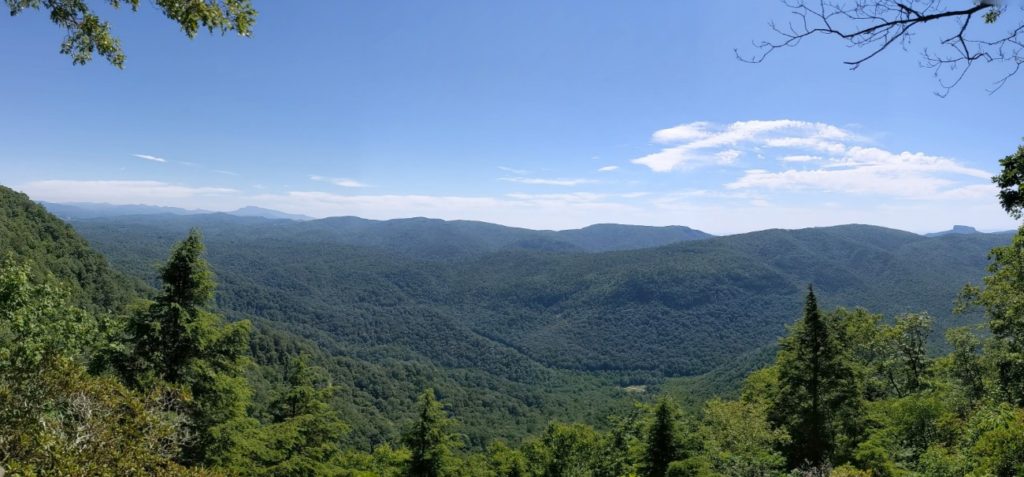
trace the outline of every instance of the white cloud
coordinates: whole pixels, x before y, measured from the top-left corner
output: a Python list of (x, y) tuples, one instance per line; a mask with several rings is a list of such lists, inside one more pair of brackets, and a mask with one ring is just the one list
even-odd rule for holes
[(964, 166), (950, 159), (918, 153), (903, 152), (898, 154), (878, 148), (852, 147), (841, 157), (817, 169), (772, 171), (761, 169), (748, 169), (742, 177), (726, 185), (726, 189), (813, 190), (834, 193), (867, 194), (914, 199), (939, 199), (968, 196), (991, 192), (989, 184), (977, 184), (978, 179), (986, 180), (992, 175), (985, 171)]
[(600, 172), (610, 172), (615, 171), (619, 169), (619, 166), (615, 165), (607, 165), (609, 166), (604, 166), (599, 168), (597, 171)]
[(340, 187), (353, 188), (362, 188), (369, 187), (369, 185), (363, 183), (349, 178), (337, 178), (314, 175), (310, 176), (310, 180), (329, 183)]
[(725, 165), (734, 163), (736, 159), (742, 155), (741, 151), (733, 149), (721, 151), (715, 154), (715, 156), (718, 160), (718, 164)]
[(773, 148), (781, 148), (818, 151), (833, 154), (838, 154), (843, 153), (846, 149), (846, 145), (836, 142), (826, 140), (819, 137), (781, 137), (779, 138), (768, 138), (764, 140), (763, 146)]
[(133, 157), (149, 161), (157, 162), (166, 164), (167, 160), (163, 158), (155, 156), (143, 154), (133, 154)]
[(824, 160), (821, 156), (811, 155), (788, 155), (780, 158), (781, 161), (786, 162), (812, 162)]
[[(822, 151), (832, 153), (844, 152), (848, 142), (861, 141), (859, 137), (839, 127), (823, 123), (782, 119), (778, 120), (739, 121), (726, 125), (720, 125), (707, 122), (695, 122), (657, 131), (651, 136), (654, 142), (664, 144), (675, 144), (660, 151), (635, 159), (633, 163), (644, 165), (656, 172), (667, 172), (672, 170), (718, 164), (730, 164), (745, 150), (752, 150), (761, 147)], [(722, 161), (723, 157), (732, 159)]]
[(574, 186), (598, 182), (594, 180), (577, 178), (573, 179), (552, 179), (538, 178), (516, 177), (505, 177), (498, 179), (503, 181), (523, 184), (534, 185)]
[(660, 143), (673, 143), (685, 141), (690, 141), (707, 137), (710, 133), (706, 130), (712, 125), (707, 122), (695, 122), (687, 124), (683, 124), (670, 128), (664, 129), (657, 131), (653, 134), (653, 141)]

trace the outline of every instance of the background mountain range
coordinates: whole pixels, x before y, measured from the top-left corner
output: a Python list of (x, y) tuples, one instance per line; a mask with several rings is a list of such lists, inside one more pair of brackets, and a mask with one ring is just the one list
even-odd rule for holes
[(606, 224), (568, 231), (534, 231), (478, 222), (411, 219), (376, 221), (350, 217), (304, 220), (242, 216), (234, 214), (125, 209), (103, 214), (84, 207), (46, 204), (55, 214), (69, 221), (74, 230), (20, 194), (0, 188), (2, 250), (38, 261), (39, 269), (79, 283), (82, 296), (111, 308), (123, 305), (131, 294), (145, 294), (169, 248), (193, 227), (202, 230), (219, 284), (217, 305), (230, 319), (253, 318), (259, 332), (253, 341), (254, 383), (273, 375), (259, 371), (301, 351), (314, 356), (344, 391), (334, 403), (353, 423), (352, 443), (367, 445), (393, 436), (410, 415), (412, 398), (425, 386), (434, 386), (463, 423), (471, 442), (536, 433), (551, 419), (577, 420), (597, 425), (614, 410), (628, 407), (631, 385), (645, 385), (648, 393), (731, 392), (744, 373), (771, 358), (773, 345), (799, 313), (805, 287), (812, 282), (826, 307), (859, 305), (886, 314), (926, 310), (936, 318), (935, 346), (944, 328), (978, 321), (977, 315), (953, 316), (950, 311), (959, 288), (984, 276), (988, 249), (1009, 242), (1009, 233), (953, 233), (930, 237), (890, 229), (861, 225), (792, 230), (769, 230), (717, 238), (685, 227), (643, 227)]

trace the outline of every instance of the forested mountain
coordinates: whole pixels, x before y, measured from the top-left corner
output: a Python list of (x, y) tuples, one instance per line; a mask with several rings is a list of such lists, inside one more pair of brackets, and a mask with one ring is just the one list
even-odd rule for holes
[(307, 220), (312, 220), (312, 217), (296, 214), (291, 214), (275, 210), (252, 206), (246, 206), (230, 212), (228, 214), (237, 216), (250, 217), (261, 217), (271, 219)]
[(69, 225), (53, 216), (43, 207), (34, 203), (25, 195), (0, 185), (0, 261), (9, 258), (17, 262), (30, 262), (38, 279), (48, 274), (69, 285), (79, 305), (87, 305), (106, 310), (119, 308), (126, 305), (135, 283), (111, 269), (103, 256), (93, 250)]
[(937, 237), (946, 235), (957, 234), (974, 234), (981, 233), (973, 227), (969, 226), (961, 225), (954, 225), (952, 229), (947, 230), (943, 231), (925, 234), (925, 236), (930, 237)]
[[(532, 363), (559, 369), (685, 375), (702, 374), (736, 356), (771, 343), (783, 333), (807, 283), (814, 283), (827, 297), (825, 305), (863, 306), (885, 313), (927, 311), (938, 318), (940, 331), (956, 321), (950, 312), (959, 288), (982, 277), (987, 250), (1010, 240), (1005, 233), (931, 238), (884, 228), (857, 225), (789, 231), (771, 230), (630, 251), (584, 253), (572, 248), (523, 249), (515, 239), (529, 232), (474, 222), (446, 222), (423, 219), (379, 222), (346, 217), (302, 223), (252, 220), (212, 215), (187, 218), (143, 217), (74, 221), (80, 232), (125, 270), (145, 279), (164, 250), (194, 224), (205, 231), (210, 258), (221, 279), (220, 305), (226, 310), (325, 332), (352, 352), (373, 354), (383, 347), (406, 349), (446, 367), (490, 367), (494, 361)], [(492, 356), (480, 356), (478, 349), (493, 349)]]
[[(520, 475), (773, 475), (810, 465), (840, 475), (861, 475), (860, 470), (914, 469), (916, 475), (965, 475), (968, 469), (1013, 476), (1022, 416), (1010, 407), (1019, 397), (1015, 360), (1016, 342), (1007, 327), (996, 327), (988, 345), (961, 328), (946, 335), (955, 353), (939, 359), (928, 358), (924, 342), (936, 336), (927, 315), (903, 314), (890, 321), (862, 310), (819, 313), (811, 282), (827, 306), (864, 305), (889, 314), (930, 310), (939, 329), (950, 327), (949, 306), (962, 284), (982, 277), (987, 249), (1008, 243), (1009, 234), (959, 234), (930, 238), (890, 229), (857, 225), (799, 230), (772, 230), (636, 250), (588, 252), (582, 247), (526, 247), (498, 225), (420, 220), (376, 222), (345, 218), (308, 223), (226, 215), (112, 217), (75, 221), (76, 227), (129, 273), (154, 286), (149, 290), (118, 275), (74, 231), (20, 194), (4, 189), (3, 243), (12, 263), (0, 266), (0, 374), (3, 420), (5, 471), (76, 475), (93, 470), (129, 475), (427, 475), (492, 476)], [(1001, 320), (1004, 282), (1016, 280), (1020, 237), (1012, 246), (996, 250), (1005, 272), (993, 267), (984, 289), (969, 289), (965, 297)], [(647, 402), (656, 393), (680, 396), (699, 417), (684, 417), (668, 397), (631, 410), (629, 402)], [(67, 284), (85, 308), (115, 313), (94, 317), (61, 301), (60, 284)], [(445, 239), (477, 248), (466, 254), (439, 247)], [(776, 344), (804, 300), (804, 314), (776, 349)], [(219, 285), (216, 308), (208, 308), (215, 276), (202, 257), (209, 257)], [(820, 399), (841, 413), (825, 414), (807, 403)], [(746, 386), (737, 401), (711, 399), (720, 394), (735, 396), (740, 381)], [(352, 229), (377, 226), (371, 243)], [(207, 254), (200, 232), (207, 229)]]

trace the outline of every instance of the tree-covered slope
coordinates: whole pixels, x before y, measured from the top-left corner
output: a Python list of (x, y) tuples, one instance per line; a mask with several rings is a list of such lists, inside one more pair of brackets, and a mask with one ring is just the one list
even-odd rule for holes
[(683, 226), (673, 226), (659, 227), (613, 224), (598, 224), (578, 229), (553, 232), (555, 236), (584, 250), (592, 252), (597, 252), (638, 249), (656, 247), (678, 242), (711, 238), (710, 234)]
[[(345, 218), (309, 222), (249, 221), (219, 216), (199, 216), (190, 221), (205, 230), (211, 260), (223, 283), (219, 300), (225, 309), (326, 333), (353, 354), (370, 358), (408, 353), (444, 367), (476, 367), (519, 382), (531, 382), (541, 368), (678, 375), (702, 374), (748, 351), (773, 343), (792, 319), (806, 285), (813, 282), (826, 298), (825, 305), (865, 306), (884, 313), (927, 311), (939, 318), (939, 331), (952, 323), (951, 306), (960, 286), (983, 275), (987, 250), (1008, 240), (1008, 235), (990, 234), (928, 238), (898, 230), (856, 225), (788, 231), (773, 230), (680, 243), (656, 248), (601, 253), (508, 247), (487, 253), (504, 240), (504, 227), (472, 222), (439, 223), (437, 235), (411, 233), (402, 221), (376, 222)], [(191, 223), (185, 218), (120, 219), (78, 221), (75, 225), (117, 263), (144, 276), (146, 268)], [(352, 245), (350, 239), (340, 240), (331, 222), (353, 222), (341, 230), (374, 238), (372, 245)], [(456, 260), (435, 260), (458, 253), (437, 248), (444, 244), (477, 248)]]
[[(370, 445), (395, 440), (414, 415), (414, 399), (425, 388), (434, 387), (463, 421), (462, 431), (473, 445), (481, 445), (495, 436), (513, 439), (540, 431), (552, 419), (577, 419), (597, 424), (627, 396), (611, 379), (546, 368), (509, 348), (495, 345), (403, 295), (402, 289), (414, 285), (422, 276), (392, 284), (390, 279), (407, 272), (402, 261), (377, 248), (359, 248), (357, 253), (329, 253), (320, 268), (293, 263), (296, 256), (317, 256), (323, 248), (313, 242), (293, 248), (292, 240), (245, 241), (237, 232), (275, 227), (280, 221), (220, 215), (196, 217), (215, 245), (210, 255), (218, 257), (214, 272), (220, 284), (219, 307), (234, 319), (255, 319), (249, 352), (254, 363), (247, 376), (254, 392), (253, 413), (260, 416), (281, 392), (288, 363), (298, 355), (308, 356), (313, 364), (325, 369), (337, 389), (330, 402), (350, 428), (345, 444), (368, 450)], [(18, 263), (31, 263), (37, 279), (52, 275), (56, 283), (72, 288), (77, 302), (90, 308), (116, 310), (136, 298), (153, 294), (161, 285), (155, 278), (168, 250), (189, 233), (174, 226), (155, 230), (132, 222), (109, 230), (120, 238), (100, 244), (117, 249), (118, 264), (152, 285), (153, 289), (119, 275), (75, 230), (21, 194), (1, 188), (0, 249)], [(351, 305), (338, 308), (351, 318), (326, 327), (324, 318), (340, 312), (301, 284), (312, 275), (329, 276), (331, 270), (349, 271), (331, 284), (360, 283), (347, 293), (344, 286), (333, 300)], [(383, 330), (394, 329), (408, 316), (418, 317), (415, 323), (402, 325), (404, 340), (397, 341)], [(447, 352), (451, 359), (439, 362), (425, 357)], [(111, 323), (124, 319), (118, 312)]]
[[(556, 231), (531, 230), (473, 221), (450, 221), (422, 218), (397, 219), (382, 221), (351, 217), (335, 217), (299, 223), (233, 214), (214, 213), (206, 214), (122, 214), (115, 216), (66, 214), (61, 217), (84, 224), (94, 221), (108, 227), (128, 228), (137, 225), (162, 233), (177, 233), (192, 226), (201, 227), (207, 236), (222, 235), (287, 240), (291, 242), (368, 247), (399, 254), (409, 258), (433, 260), (460, 260), (505, 250), (512, 250), (597, 252), (638, 249), (709, 238), (709, 234), (682, 226), (659, 227), (601, 224), (579, 229)], [(57, 204), (46, 204), (54, 210), (66, 212), (70, 207)]]
[(132, 282), (110, 268), (105, 258), (90, 248), (87, 242), (78, 235), (72, 227), (52, 215), (43, 207), (33, 202), (25, 195), (0, 185), (0, 259), (9, 256), (17, 262), (28, 261), (39, 279), (49, 273), (70, 287), (78, 304), (94, 306), (104, 309), (113, 309), (125, 305), (134, 290)]

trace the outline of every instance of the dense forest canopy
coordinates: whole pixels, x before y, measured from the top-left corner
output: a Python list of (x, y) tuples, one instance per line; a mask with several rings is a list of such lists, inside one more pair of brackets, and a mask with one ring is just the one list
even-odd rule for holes
[[(952, 317), (952, 304), (961, 285), (982, 278), (987, 250), (1009, 242), (1010, 234), (975, 234), (928, 238), (905, 232), (869, 226), (848, 226), (790, 231), (774, 230), (671, 244), (663, 247), (588, 254), (577, 248), (538, 246), (539, 240), (524, 240), (526, 231), (485, 224), (418, 219), (377, 223), (346, 218), (299, 222), (205, 215), (113, 217), (71, 221), (78, 230), (120, 267), (143, 279), (154, 279), (153, 267), (167, 248), (193, 224), (201, 226), (221, 283), (219, 303), (226, 312), (260, 317), (326, 332), (350, 353), (372, 355), (382, 346), (398, 346), (447, 367), (481, 366), (481, 361), (508, 360), (568, 370), (677, 375), (702, 374), (743, 353), (773, 343), (791, 320), (805, 284), (812, 281), (826, 293), (828, 305), (864, 306), (889, 314), (926, 311), (942, 319), (931, 344), (941, 348), (941, 332), (952, 323), (977, 321), (977, 315)], [(475, 350), (483, 347), (496, 355), (480, 357)], [(503, 376), (523, 379), (504, 365)], [(640, 230), (640, 240), (645, 242), (648, 230)]]
[[(941, 356), (927, 350), (936, 319), (918, 312), (887, 317), (861, 308), (820, 308), (817, 297), (826, 292), (802, 292), (805, 311), (780, 342), (775, 358), (746, 378), (733, 400), (717, 398), (681, 410), (674, 398), (635, 394), (635, 407), (581, 405), (580, 399), (625, 399), (599, 390), (613, 382), (581, 375), (574, 382), (564, 373), (524, 360), (536, 375), (498, 387), (495, 396), (523, 387), (560, 386), (524, 408), (543, 409), (551, 422), (509, 441), (495, 438), (501, 428), (483, 434), (481, 402), (463, 399), (480, 394), (489, 378), (464, 373), (495, 355), (479, 355), (477, 363), (430, 362), (415, 364), (422, 372), (437, 366), (448, 371), (432, 376), (429, 372), (406, 385), (422, 386), (415, 400), (405, 400), (399, 391), (384, 405), (408, 407), (408, 414), (376, 416), (345, 408), (348, 398), (368, 395), (345, 389), (373, 377), (370, 362), (382, 363), (379, 371), (393, 376), (426, 355), (362, 354), (313, 322), (227, 320), (217, 310), (231, 310), (223, 295), (213, 308), (214, 276), (221, 276), (206, 260), (205, 240), (198, 230), (185, 230), (156, 271), (158, 288), (113, 312), (74, 298), (84, 290), (77, 276), (60, 277), (25, 255), (10, 254), (0, 271), (0, 464), (13, 475), (50, 474), (193, 475), (624, 476), (783, 475), (1015, 475), (1021, 472), (1024, 413), (1016, 303), (1022, 294), (1018, 267), (1024, 244), (1021, 233), (1011, 244), (994, 247), (988, 276), (960, 294), (961, 309), (978, 307), (987, 315), (990, 334), (983, 337), (969, 328), (950, 329), (944, 335), (950, 353)], [(836, 234), (885, 250), (896, 242), (916, 253), (936, 246), (942, 254), (980, 237), (946, 236), (933, 239), (870, 228), (812, 230), (810, 236), (818, 240)], [(3, 206), (36, 214), (7, 215), (10, 229), (32, 230), (41, 223), (60, 223), (39, 210), (26, 197), (7, 191)], [(535, 266), (557, 256), (590, 264), (602, 257), (578, 252), (527, 252)], [(718, 250), (712, 240), (654, 250), (693, 257), (697, 250)], [(396, 432), (351, 439), (352, 429), (396, 426)], [(478, 259), (421, 262), (439, 267), (443, 263), (463, 272)], [(740, 236), (730, 247), (755, 244), (763, 255), (764, 237)], [(57, 249), (82, 243), (73, 230), (55, 241)], [(643, 252), (616, 252), (608, 256), (620, 268), (622, 254), (641, 264)], [(818, 252), (836, 258), (850, 253), (832, 245)], [(378, 248), (371, 256), (375, 262), (396, 256)], [(589, 421), (591, 424), (565, 424), (566, 416)], [(872, 256), (861, 250), (853, 250), (859, 262)], [(102, 256), (85, 254), (106, 270)], [(434, 379), (446, 392), (436, 393), (430, 384)], [(828, 285), (828, 273), (815, 276)], [(35, 234), (11, 239), (35, 240)]]

